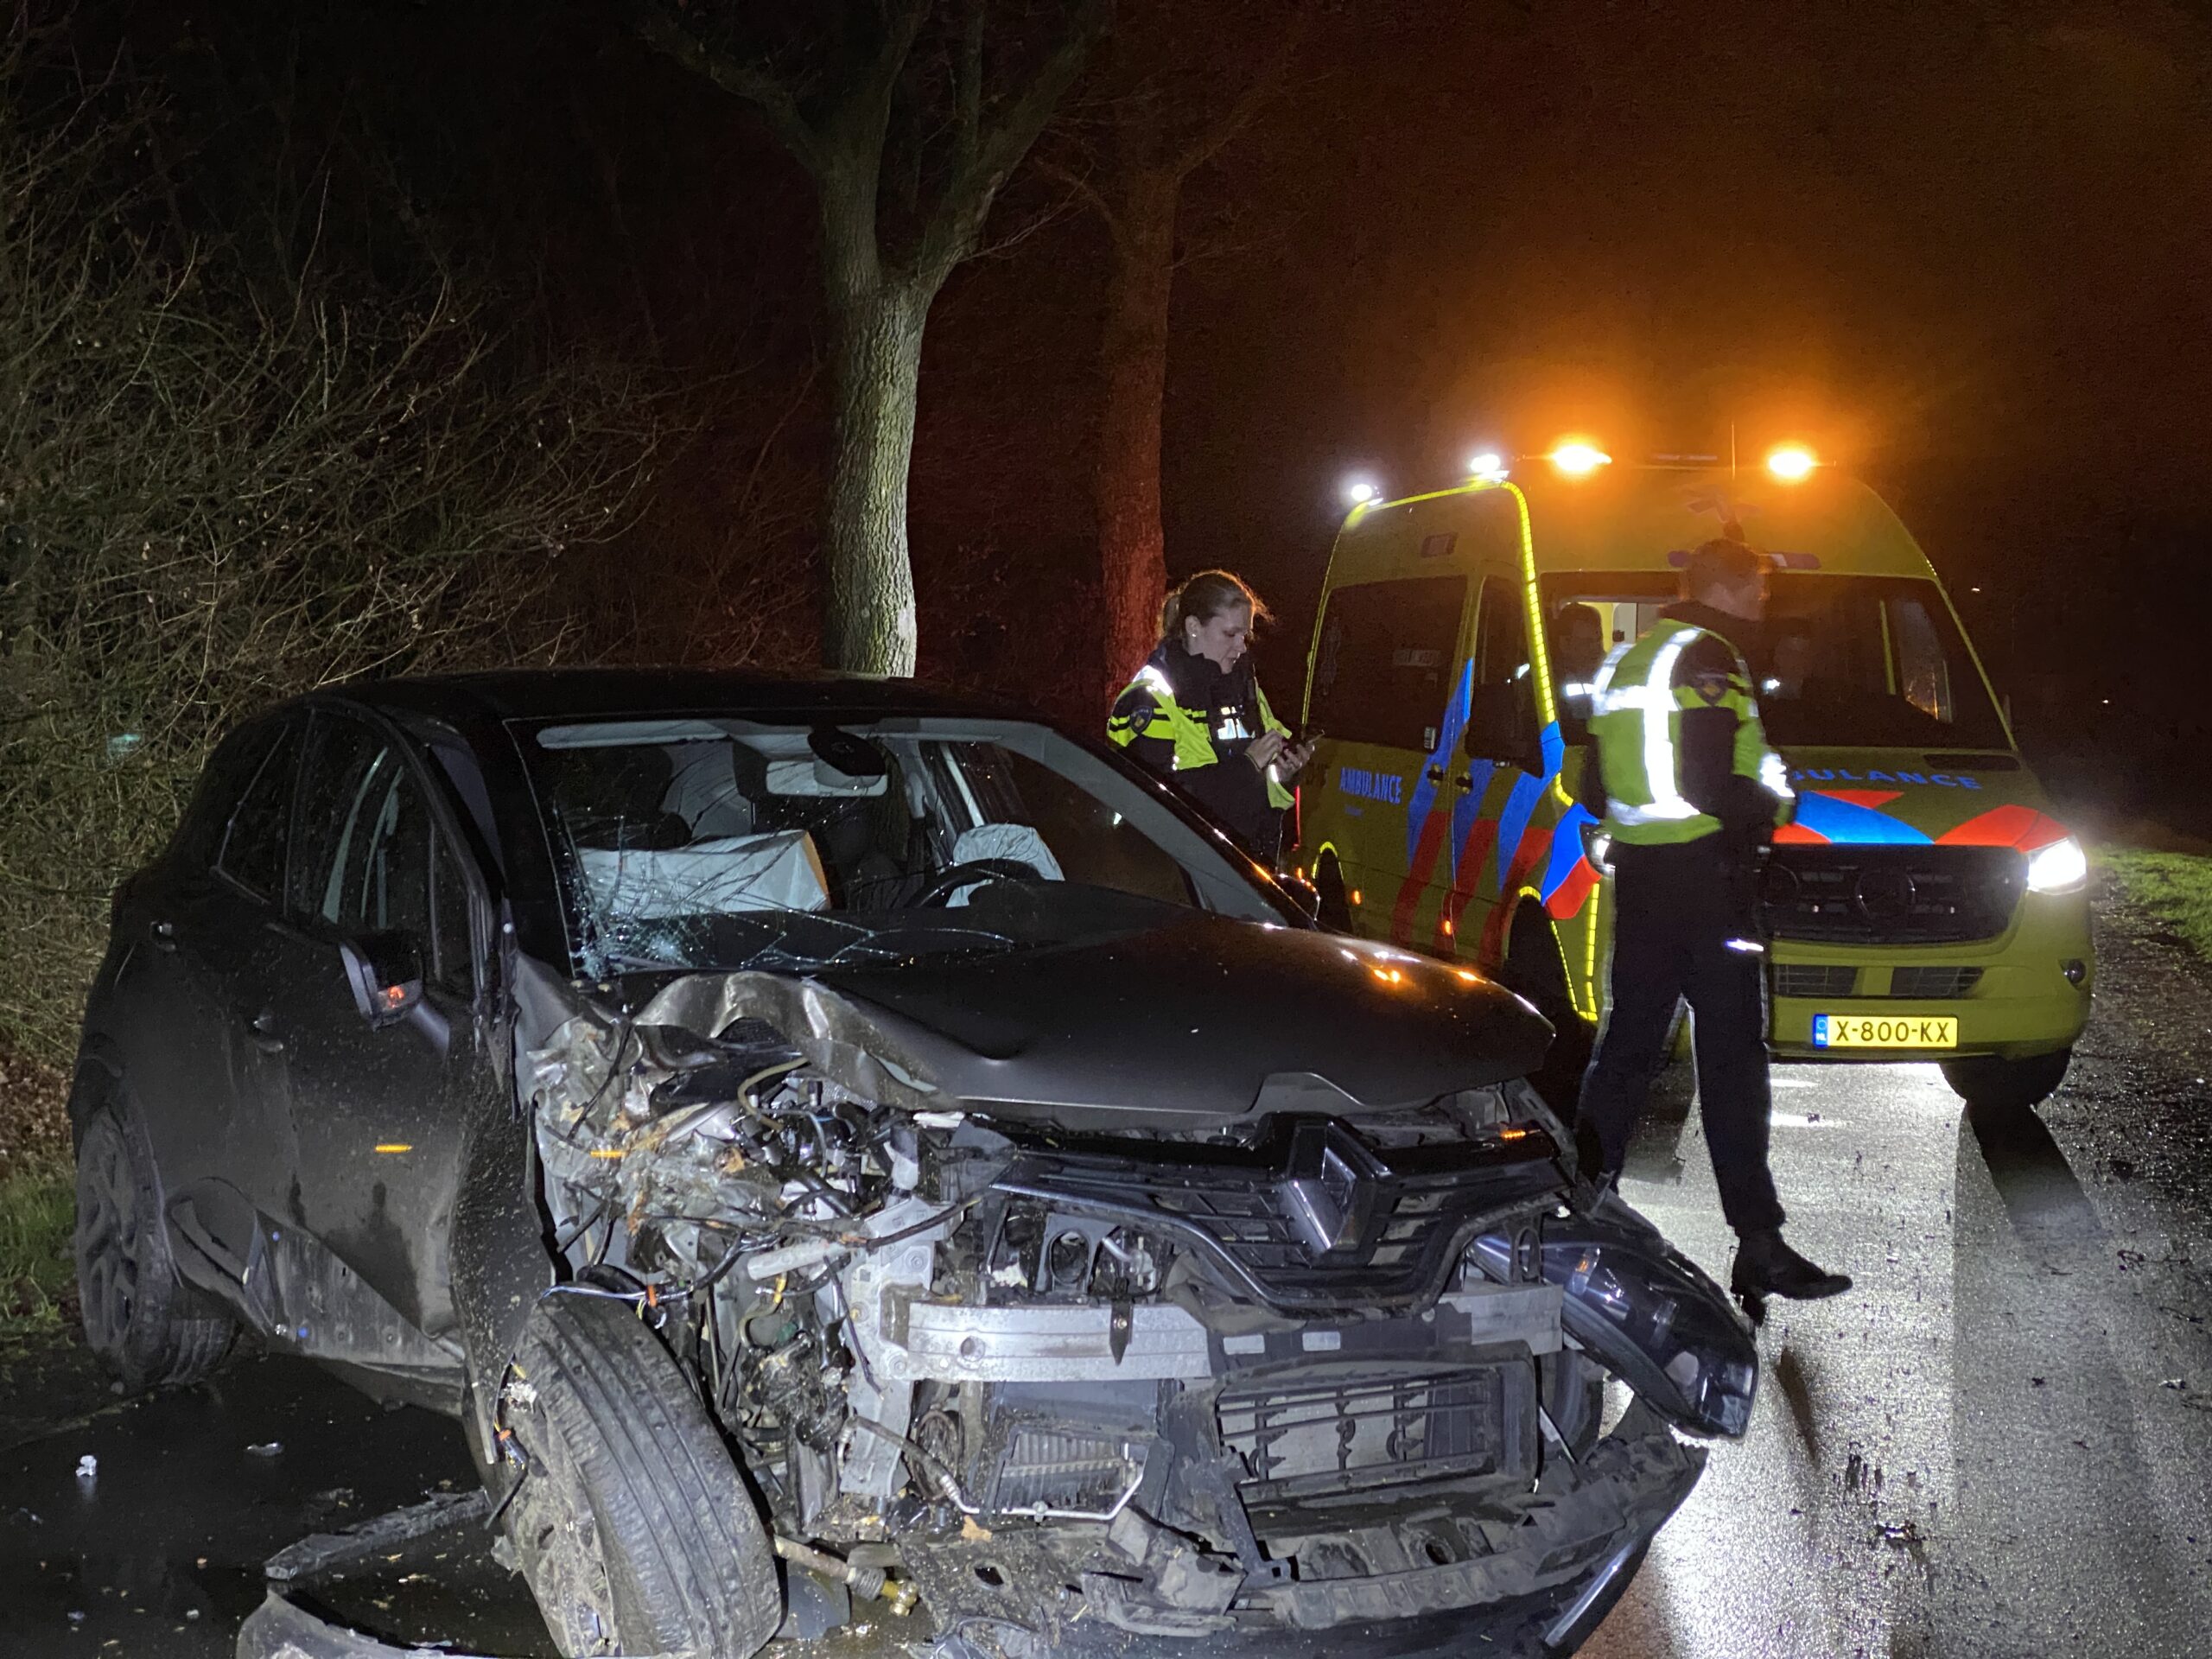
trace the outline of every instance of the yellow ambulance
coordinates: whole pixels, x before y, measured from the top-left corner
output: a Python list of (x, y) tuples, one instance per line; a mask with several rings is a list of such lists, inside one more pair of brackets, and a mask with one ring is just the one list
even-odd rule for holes
[(1309, 658), (1304, 723), (1321, 741), (1300, 782), (1297, 865), (1321, 889), (1324, 919), (1368, 937), (1460, 960), (1503, 978), (1559, 1027), (1548, 1082), (1567, 1092), (1603, 1012), (1610, 916), (1602, 836), (1575, 797), (1588, 746), (1589, 688), (1608, 652), (1639, 636), (1673, 600), (1686, 550), (1722, 533), (1741, 536), (1771, 560), (1768, 616), (1750, 664), (1768, 738), (1788, 762), (1798, 800), (1794, 822), (1778, 830), (1762, 876), (1774, 1053), (1789, 1060), (1936, 1059), (1960, 1096), (1991, 1109), (2031, 1106), (2056, 1088), (2088, 1011), (2094, 977), (2085, 858), (2024, 762), (1948, 597), (1915, 539), (1874, 491), (1789, 447), (1758, 467), (1612, 464), (1595, 446), (1575, 442), (1508, 467), (1484, 456), (1467, 482), (1431, 494), (1355, 505), (1335, 541)]

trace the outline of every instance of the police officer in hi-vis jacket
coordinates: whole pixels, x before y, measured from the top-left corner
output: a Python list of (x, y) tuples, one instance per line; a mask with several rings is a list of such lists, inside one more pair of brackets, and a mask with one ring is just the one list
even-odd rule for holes
[(1753, 1308), (1766, 1295), (1807, 1299), (1840, 1294), (1852, 1281), (1803, 1258), (1782, 1238), (1784, 1214), (1769, 1168), (1770, 1095), (1761, 939), (1755, 892), (1759, 850), (1795, 804), (1783, 762), (1765, 741), (1740, 642), (1752, 639), (1764, 607), (1766, 560), (1739, 539), (1713, 539), (1690, 552), (1682, 573), (1682, 595), (1641, 639), (1614, 649), (1592, 683), (1590, 728), (1597, 754), (1586, 769), (1585, 803), (1610, 838), (1615, 902), (1608, 1012), (1580, 1095), (1578, 1141), (1596, 1152), (1600, 1175), (1617, 1175), (1666, 1046), (1679, 998), (1692, 1009), (1699, 1102), (1725, 1216), (1739, 1239), (1731, 1288)]
[(1295, 745), (1259, 688), (1247, 652), (1253, 626), (1268, 613), (1251, 588), (1226, 570), (1195, 575), (1170, 594), (1163, 609), (1161, 641), (1116, 701), (1108, 722), (1109, 739), (1166, 777), (1238, 839), (1259, 861), (1272, 866), (1279, 855), (1283, 814), (1293, 803), (1287, 784), (1311, 759), (1313, 744)]

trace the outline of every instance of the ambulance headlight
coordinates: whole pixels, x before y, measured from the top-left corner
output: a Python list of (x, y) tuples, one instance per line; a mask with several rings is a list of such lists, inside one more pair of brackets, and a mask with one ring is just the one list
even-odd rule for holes
[(2026, 882), (2031, 892), (2047, 893), (2068, 893), (2080, 889), (2086, 882), (2088, 868), (2086, 855), (2079, 842), (2069, 835), (2030, 855)]

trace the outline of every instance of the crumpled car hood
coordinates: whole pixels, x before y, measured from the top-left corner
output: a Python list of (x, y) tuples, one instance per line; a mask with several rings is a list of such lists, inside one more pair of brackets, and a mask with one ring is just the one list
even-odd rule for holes
[(1273, 1110), (1399, 1107), (1525, 1075), (1542, 1061), (1550, 1027), (1509, 992), (1469, 970), (1399, 950), (1328, 934), (1201, 917), (1163, 928), (1098, 943), (897, 970), (830, 970), (817, 982), (862, 1006), (902, 1056), (944, 1092), (1007, 1116), (1033, 1114), (1074, 1128), (1238, 1117)]

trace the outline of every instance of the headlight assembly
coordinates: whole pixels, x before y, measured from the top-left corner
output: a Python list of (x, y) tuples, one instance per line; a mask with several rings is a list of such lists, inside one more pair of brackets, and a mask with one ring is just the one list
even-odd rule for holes
[(2031, 892), (2044, 893), (2068, 893), (2080, 889), (2086, 882), (2088, 868), (2085, 852), (2078, 840), (2069, 835), (2039, 849), (2028, 857), (2027, 885)]
[[(1687, 1431), (1740, 1438), (1748, 1425), (1758, 1381), (1757, 1349), (1716, 1284), (1655, 1233), (1619, 1223), (1577, 1215), (1543, 1223), (1540, 1255), (1541, 1277), (1563, 1291), (1562, 1321), (1567, 1332), (1641, 1395)], [(1493, 1234), (1477, 1240), (1471, 1250), (1485, 1274), (1507, 1283), (1514, 1281), (1508, 1237)]]

